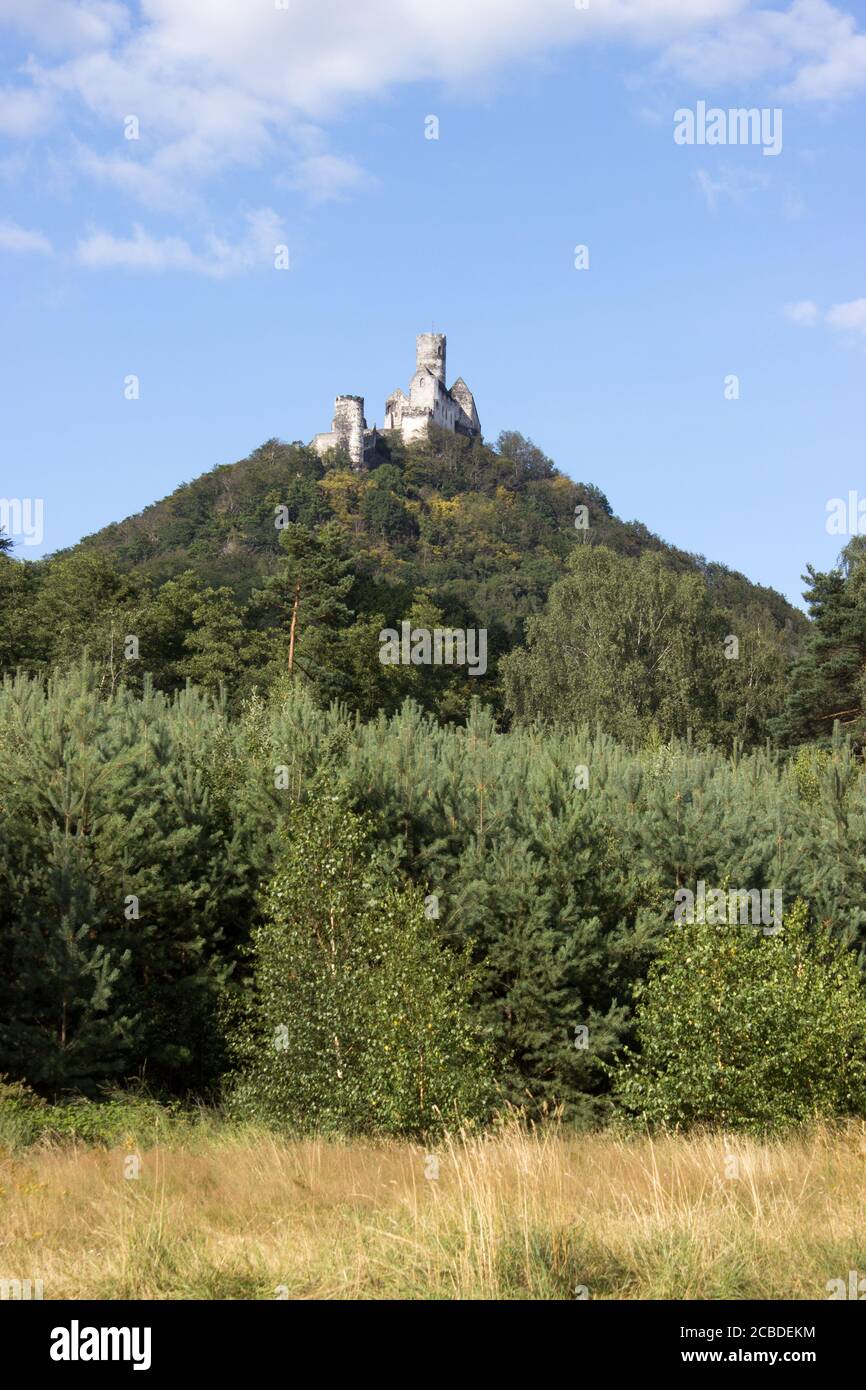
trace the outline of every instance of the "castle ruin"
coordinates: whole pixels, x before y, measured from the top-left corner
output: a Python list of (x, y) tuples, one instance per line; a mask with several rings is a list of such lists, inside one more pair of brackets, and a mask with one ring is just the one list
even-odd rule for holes
[[(445, 387), (446, 335), (432, 332), (418, 335), (416, 339), (416, 370), (410, 382), (408, 396), (399, 388), (386, 401), (383, 431), (397, 431), (407, 443), (426, 436), (431, 423), (441, 428), (471, 437), (481, 435), (480, 424), (472, 393), (461, 377), (449, 388)], [(352, 395), (336, 397), (333, 422), (330, 432), (317, 434), (310, 443), (320, 456), (337, 447), (345, 448), (355, 468), (364, 467), (374, 452), (379, 433), (375, 425), (369, 430), (364, 415), (364, 397)]]

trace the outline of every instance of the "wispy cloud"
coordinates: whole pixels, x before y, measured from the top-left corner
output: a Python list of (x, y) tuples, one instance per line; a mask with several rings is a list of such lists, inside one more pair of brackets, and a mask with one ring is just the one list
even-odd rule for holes
[(325, 153), (302, 158), (293, 176), (285, 181), (286, 185), (307, 193), (314, 202), (343, 199), (347, 194), (371, 183), (371, 177), (353, 160)]
[(95, 230), (77, 244), (76, 259), (90, 269), (119, 268), (151, 274), (172, 271), (184, 271), (221, 279), (274, 265), (276, 249), (286, 244), (284, 224), (272, 209), (261, 209), (247, 214), (247, 232), (234, 243), (211, 233), (207, 235), (201, 249), (195, 250), (185, 238), (174, 236), (156, 237), (140, 226), (134, 226), (132, 237), (122, 238), (101, 230)]
[(51, 255), (53, 251), (52, 245), (49, 239), (39, 232), (26, 229), (11, 221), (0, 221), (0, 250), (20, 254), (34, 254)]
[(695, 177), (709, 209), (715, 211), (723, 199), (738, 203), (742, 202), (749, 193), (766, 187), (769, 181), (767, 176), (750, 170), (726, 166), (714, 177), (703, 168), (697, 171)]
[(800, 326), (813, 326), (818, 320), (820, 311), (818, 306), (814, 301), (805, 300), (792, 303), (785, 306), (783, 312), (786, 318), (791, 322)]
[(50, 93), (22, 86), (18, 87), (8, 87), (0, 89), (0, 134), (15, 138), (30, 137), (48, 129), (54, 119), (56, 102)]
[(737, 14), (673, 41), (664, 52), (660, 65), (663, 69), (710, 88), (723, 83), (749, 83), (768, 78), (776, 82), (780, 94), (793, 101), (836, 101), (852, 96), (866, 85), (866, 35), (858, 33), (856, 19), (827, 0), (794, 0), (786, 9), (744, 4)]
[[(866, 87), (866, 40), (853, 18), (828, 0), (792, 0), (784, 9), (748, 0), (593, 0), (584, 11), (564, 0), (464, 0), (356, 0), (294, 0), (283, 10), (270, 3), (215, 3), (211, 0), (141, 0), (139, 22), (132, 6), (109, 0), (3, 0), (0, 22), (19, 27), (35, 52), (9, 102), (6, 119), (23, 133), (52, 114), (85, 134), (92, 152), (81, 168), (145, 203), (165, 205), (171, 189), (184, 191), (231, 166), (253, 166), (280, 153), (304, 124), (322, 124), (347, 103), (422, 79), (462, 84), (564, 45), (616, 41), (658, 51), (663, 70), (695, 85), (771, 77), (794, 99), (835, 101)], [(293, 157), (296, 182), (316, 197), (335, 197), (360, 185), (362, 176), (349, 159), (319, 150), (310, 160), (300, 148)], [(141, 158), (123, 157), (96, 146), (103, 132), (116, 140), (125, 114), (137, 114), (142, 126)]]
[(50, 51), (75, 51), (103, 47), (113, 41), (117, 35), (129, 29), (132, 19), (129, 8), (118, 0), (65, 0), (59, 5), (56, 0), (3, 0), (0, 18), (8, 24), (18, 27), (29, 37)]
[(821, 319), (832, 328), (850, 333), (866, 335), (866, 297), (830, 306), (824, 313), (815, 301), (807, 300), (786, 305), (783, 311), (789, 321), (799, 326), (813, 326)]
[(826, 322), (832, 327), (842, 330), (866, 334), (866, 297), (851, 301), (842, 303), (831, 307), (826, 314)]
[(158, 159), (143, 161), (116, 155), (99, 155), (82, 143), (76, 145), (75, 166), (96, 181), (109, 186), (152, 209), (181, 213), (198, 204), (198, 195), (194, 187), (184, 187), (175, 172), (164, 173)]

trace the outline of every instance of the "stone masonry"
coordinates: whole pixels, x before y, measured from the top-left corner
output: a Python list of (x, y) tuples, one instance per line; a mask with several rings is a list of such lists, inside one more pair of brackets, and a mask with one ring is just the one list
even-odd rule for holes
[[(416, 370), (410, 382), (408, 395), (399, 389), (389, 396), (385, 405), (384, 431), (397, 431), (407, 443), (427, 435), (430, 424), (468, 436), (481, 435), (480, 424), (473, 395), (461, 377), (448, 389), (445, 384), (446, 335), (432, 332), (418, 335), (416, 341)], [(336, 397), (333, 422), (330, 432), (317, 434), (310, 444), (320, 456), (337, 447), (344, 447), (356, 469), (364, 467), (374, 451), (378, 432), (375, 425), (369, 430), (364, 415), (364, 398), (359, 396), (345, 395)]]

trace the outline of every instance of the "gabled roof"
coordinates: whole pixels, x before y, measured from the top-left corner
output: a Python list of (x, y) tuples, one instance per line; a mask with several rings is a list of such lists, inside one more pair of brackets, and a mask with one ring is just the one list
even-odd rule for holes
[(458, 377), (449, 389), (449, 393), (453, 393), (461, 388), (460, 394), (465, 394), (466, 395), (474, 400), (473, 394), (462, 377)]

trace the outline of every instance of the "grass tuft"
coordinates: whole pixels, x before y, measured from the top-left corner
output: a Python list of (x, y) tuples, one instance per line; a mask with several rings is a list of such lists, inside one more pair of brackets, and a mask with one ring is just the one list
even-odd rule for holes
[(452, 1138), (438, 1147), (439, 1177), (431, 1180), (427, 1150), (414, 1144), (282, 1139), (266, 1131), (206, 1123), (169, 1129), (165, 1138), (140, 1150), (140, 1177), (125, 1177), (130, 1148), (47, 1142), (0, 1156), (0, 1278), (42, 1278), (45, 1298), (230, 1299), (575, 1299), (582, 1286), (595, 1299), (822, 1299), (828, 1280), (866, 1269), (862, 1216), (866, 1125), (818, 1128), (777, 1141), (705, 1135), (645, 1137), (504, 1128), (486, 1137)]

